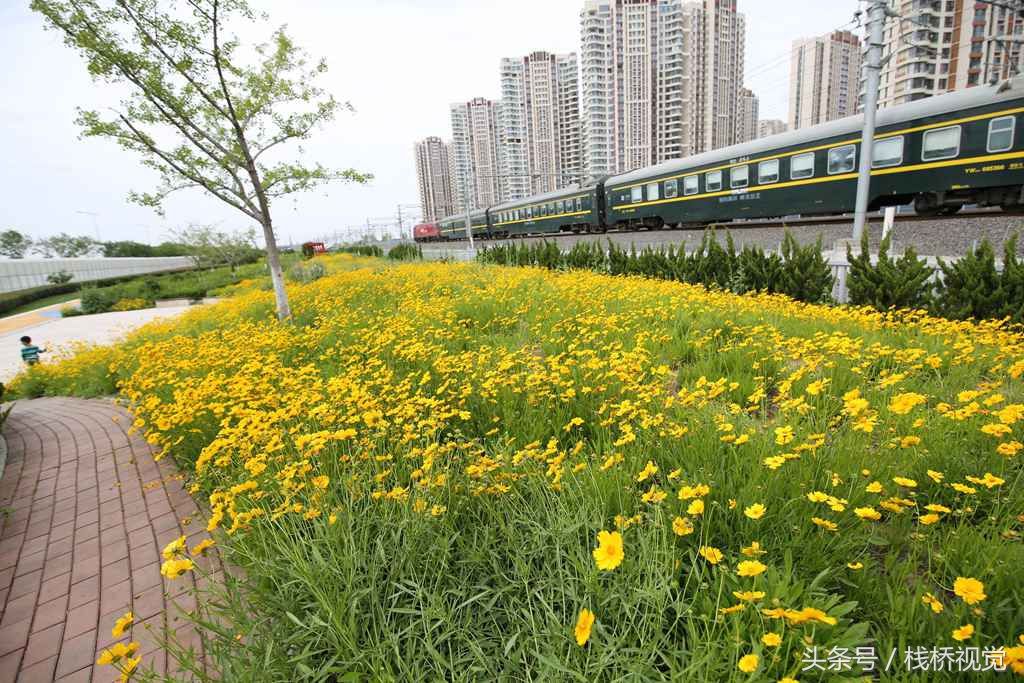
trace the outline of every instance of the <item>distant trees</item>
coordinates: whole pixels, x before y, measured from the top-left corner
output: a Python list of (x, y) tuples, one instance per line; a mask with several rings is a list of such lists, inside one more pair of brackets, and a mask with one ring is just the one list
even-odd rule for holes
[(198, 267), (210, 267), (218, 265), (229, 265), (233, 271), (237, 265), (254, 261), (262, 256), (263, 252), (255, 246), (255, 230), (251, 229), (231, 232), (218, 231), (209, 226), (193, 224), (174, 232), (174, 239), (185, 248), (186, 254), (191, 257)]
[(13, 259), (22, 259), (32, 246), (32, 239), (13, 229), (0, 232), (0, 255), (6, 256)]
[(186, 256), (191, 255), (188, 246), (177, 242), (165, 242), (155, 246), (132, 241), (103, 242), (101, 248), (103, 257), (153, 257)]
[(34, 247), (35, 251), (46, 258), (50, 258), (56, 255), (61, 258), (76, 258), (90, 255), (99, 251), (100, 245), (96, 240), (86, 236), (73, 236), (62, 232), (57, 235), (36, 242)]

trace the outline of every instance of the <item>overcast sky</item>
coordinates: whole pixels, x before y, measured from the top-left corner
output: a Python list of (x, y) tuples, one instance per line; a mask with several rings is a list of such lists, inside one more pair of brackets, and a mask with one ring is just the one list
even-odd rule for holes
[[(513, 0), (484, 2), (465, 0), (375, 0), (371, 2), (325, 0), (258, 0), (253, 4), (269, 12), (271, 25), (287, 24), (294, 40), (314, 56), (327, 58), (330, 69), (322, 84), (340, 100), (352, 101), (357, 113), (341, 115), (307, 144), (309, 157), (329, 166), (372, 172), (376, 179), (368, 186), (333, 185), (273, 205), (279, 239), (286, 243), (333, 235), (367, 222), (393, 222), (398, 204), (418, 204), (412, 146), (415, 140), (431, 135), (450, 137), (449, 103), (479, 96), (498, 98), (500, 58), (542, 50), (561, 52), (578, 51), (580, 0)], [(0, 111), (0, 230), (14, 228), (38, 238), (61, 232), (100, 235), (103, 240), (162, 241), (172, 227), (194, 222), (215, 223), (226, 229), (251, 227), (244, 216), (205, 198), (199, 190), (180, 193), (167, 203), (167, 218), (126, 202), (128, 191), (155, 188), (155, 178), (138, 163), (137, 158), (108, 141), (79, 139), (74, 120), (76, 106), (101, 109), (116, 104), (116, 94), (88, 79), (81, 57), (66, 47), (55, 33), (42, 30), (42, 20), (27, 9), (28, 0), (0, 0)], [(793, 39), (825, 33), (848, 23), (859, 5), (857, 0), (739, 0), (739, 9), (747, 16), (747, 84), (761, 99), (761, 118), (787, 118), (789, 48)]]

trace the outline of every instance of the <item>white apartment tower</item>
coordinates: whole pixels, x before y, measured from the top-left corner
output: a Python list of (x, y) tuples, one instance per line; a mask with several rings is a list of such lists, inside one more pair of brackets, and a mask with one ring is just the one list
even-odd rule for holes
[(758, 138), (764, 138), (779, 134), (787, 131), (788, 127), (785, 121), (773, 119), (759, 120), (758, 129)]
[(590, 178), (625, 171), (735, 143), (740, 115), (740, 89), (743, 79), (745, 28), (743, 16), (736, 12), (736, 0), (585, 0), (581, 15), (581, 57), (580, 110), (583, 177)]
[(436, 221), (455, 213), (452, 179), (450, 174), (449, 155), (449, 145), (437, 137), (429, 137), (414, 144), (420, 204), (425, 221)]
[(751, 141), (758, 138), (759, 104), (757, 96), (750, 90), (746, 88), (741, 88), (739, 98), (739, 114), (736, 129), (736, 142), (741, 143)]
[(493, 101), (482, 98), (475, 98), (467, 102), (451, 104), (451, 111), (454, 189), (456, 198), (456, 212), (464, 211), (467, 205), (472, 208), (481, 208), (501, 203), (501, 184), (498, 147), (497, 107)]
[(575, 54), (559, 55), (539, 51), (521, 58), (506, 58), (501, 61), (501, 104), (498, 116), (500, 171), (502, 183), (502, 199), (506, 201), (555, 190), (578, 180), (580, 156), (577, 61)]
[(862, 57), (860, 38), (848, 31), (836, 31), (824, 36), (794, 41), (791, 59), (789, 109), (789, 127), (794, 130), (853, 115), (858, 109)]
[(1002, 6), (991, 5), (981, 0), (895, 0), (894, 7), (907, 21), (888, 19), (885, 29), (885, 52), (889, 60), (882, 69), (879, 99), (879, 107), (886, 107), (1006, 78), (1023, 64), (1020, 40), (1024, 31), (1024, 18), (1017, 16), (1007, 2)]

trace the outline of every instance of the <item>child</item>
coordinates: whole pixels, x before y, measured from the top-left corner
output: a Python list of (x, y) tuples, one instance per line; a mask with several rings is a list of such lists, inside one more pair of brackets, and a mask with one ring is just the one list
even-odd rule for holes
[(39, 355), (47, 351), (32, 344), (32, 339), (28, 336), (22, 336), (20, 340), (22, 344), (21, 353), (22, 359), (26, 364), (31, 365), (38, 364), (40, 360)]

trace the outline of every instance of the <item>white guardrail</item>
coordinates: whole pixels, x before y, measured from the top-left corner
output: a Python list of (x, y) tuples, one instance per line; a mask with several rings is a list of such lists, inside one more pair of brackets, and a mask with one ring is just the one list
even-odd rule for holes
[(123, 258), (21, 259), (0, 261), (0, 293), (13, 292), (53, 284), (47, 280), (48, 275), (66, 272), (72, 276), (70, 282), (79, 283), (136, 275), (183, 270), (193, 268), (193, 261), (188, 257), (127, 257)]

